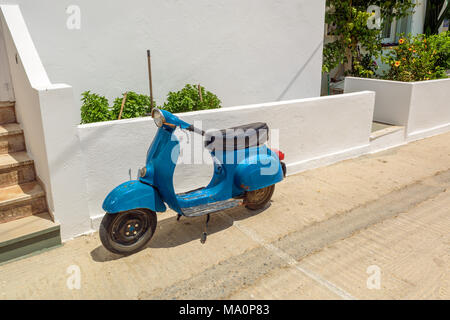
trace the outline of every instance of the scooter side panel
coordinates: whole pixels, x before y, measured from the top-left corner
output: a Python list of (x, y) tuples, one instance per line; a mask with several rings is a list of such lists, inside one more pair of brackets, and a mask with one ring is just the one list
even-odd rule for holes
[(103, 209), (109, 213), (116, 213), (134, 209), (143, 208), (158, 212), (165, 212), (166, 207), (156, 190), (151, 186), (138, 181), (139, 180), (132, 180), (121, 184), (111, 191), (103, 202)]
[(283, 173), (280, 161), (277, 156), (266, 147), (261, 147), (257, 150), (253, 150), (253, 154), (252, 154), (242, 161), (239, 164), (236, 170), (234, 180), (236, 187), (245, 191), (251, 191), (267, 187), (283, 180)]

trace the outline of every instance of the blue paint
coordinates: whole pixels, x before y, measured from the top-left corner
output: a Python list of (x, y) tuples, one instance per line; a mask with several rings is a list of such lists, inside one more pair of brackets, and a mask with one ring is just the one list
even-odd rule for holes
[(163, 212), (167, 209), (155, 188), (149, 185), (143, 183), (137, 180), (132, 180), (121, 184), (111, 191), (103, 202), (103, 210), (109, 213), (117, 213), (123, 211), (140, 208), (147, 208), (159, 212)]
[[(281, 165), (277, 155), (264, 145), (237, 150), (210, 152), (214, 160), (214, 174), (209, 184), (203, 189), (176, 195), (173, 184), (173, 176), (180, 149), (178, 140), (174, 134), (175, 127), (165, 124), (158, 129), (154, 139), (147, 152), (146, 169), (145, 175), (138, 180), (126, 182), (115, 188), (106, 198), (103, 204), (103, 209), (109, 213), (117, 213), (123, 211), (140, 208), (146, 208), (158, 212), (166, 211), (165, 203), (178, 214), (183, 215), (182, 209), (229, 199), (241, 196), (247, 191), (251, 191), (267, 187), (281, 181), (283, 177)], [(166, 110), (161, 110), (166, 122), (182, 129), (188, 129), (193, 127)], [(226, 163), (229, 158), (234, 159), (233, 163)]]

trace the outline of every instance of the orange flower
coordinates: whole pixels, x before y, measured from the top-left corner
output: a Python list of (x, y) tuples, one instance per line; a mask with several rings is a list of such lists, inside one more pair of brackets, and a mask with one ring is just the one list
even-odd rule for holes
[(406, 41), (402, 38), (399, 39), (399, 44), (402, 44)]
[(398, 66), (402, 63), (400, 61), (396, 61), (394, 65), (396, 66), (394, 67), (400, 67)]
[(411, 46), (410, 48), (408, 48), (409, 51), (413, 51), (412, 50)]

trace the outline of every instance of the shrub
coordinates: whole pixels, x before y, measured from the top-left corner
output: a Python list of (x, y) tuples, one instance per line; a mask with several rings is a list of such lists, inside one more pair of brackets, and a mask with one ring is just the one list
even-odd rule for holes
[(368, 5), (376, 5), (380, 7), (380, 12), (382, 20), (382, 29), (393, 19), (398, 19), (412, 14), (415, 4), (413, 0), (392, 1), (376, 0), (326, 0), (327, 9), (325, 13), (325, 22), (331, 27), (327, 31), (329, 36), (331, 36), (330, 41), (324, 44), (323, 53), (323, 72), (329, 72), (340, 65), (344, 65), (345, 74), (354, 76), (365, 77), (373, 77), (378, 65), (373, 64), (374, 59), (378, 58), (382, 50), (382, 42), (381, 33), (379, 29), (368, 27), (368, 20), (372, 17), (372, 13), (367, 12)]
[(81, 107), (81, 124), (96, 122), (112, 120), (112, 116), (108, 106), (108, 100), (104, 96), (100, 96), (94, 93), (90, 93), (90, 91), (86, 91), (82, 93), (82, 98), (81, 100), (83, 103)]
[[(146, 114), (151, 112), (150, 97), (146, 95), (140, 94), (130, 91), (127, 94), (126, 102), (125, 102), (122, 114), (122, 119), (132, 118), (145, 116)], [(112, 108), (111, 112), (112, 112), (113, 119), (118, 119), (122, 103), (124, 93), (122, 96), (115, 99)]]
[(167, 101), (162, 108), (170, 112), (175, 113), (194, 111), (200, 110), (220, 108), (221, 101), (219, 99), (216, 95), (208, 91), (206, 91), (204, 87), (200, 86), (202, 101), (200, 98), (198, 87), (194, 85), (187, 84), (184, 88), (179, 91), (175, 92), (169, 92), (167, 97)]
[(402, 35), (399, 41), (399, 45), (393, 48), (387, 55), (383, 57), (383, 62), (387, 63), (391, 68), (383, 76), (387, 80), (408, 81), (417, 81), (446, 78), (446, 71), (450, 66), (450, 32), (446, 32), (440, 34), (427, 37), (423, 34), (415, 36), (408, 35), (406, 36)]

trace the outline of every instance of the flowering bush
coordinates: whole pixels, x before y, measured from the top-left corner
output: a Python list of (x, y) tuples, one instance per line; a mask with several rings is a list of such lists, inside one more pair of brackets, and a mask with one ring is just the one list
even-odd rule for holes
[(412, 0), (391, 1), (379, 0), (326, 0), (327, 9), (325, 15), (325, 21), (331, 28), (327, 31), (331, 41), (324, 44), (323, 53), (323, 72), (329, 72), (340, 65), (344, 63), (345, 74), (360, 77), (374, 77), (378, 67), (374, 61), (380, 56), (382, 49), (382, 36), (379, 28), (368, 28), (368, 19), (372, 17), (373, 13), (367, 12), (369, 5), (376, 5), (380, 8), (383, 28), (394, 19), (398, 19), (412, 14), (416, 3)]
[(438, 35), (427, 36), (423, 35), (411, 36), (412, 35), (402, 36), (399, 41), (399, 45), (391, 49), (387, 55), (383, 57), (383, 61), (389, 65), (390, 69), (384, 74), (384, 78), (389, 80), (406, 81), (417, 81), (446, 78), (446, 70), (450, 68), (450, 32), (447, 31)]

